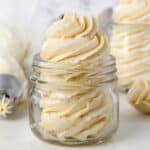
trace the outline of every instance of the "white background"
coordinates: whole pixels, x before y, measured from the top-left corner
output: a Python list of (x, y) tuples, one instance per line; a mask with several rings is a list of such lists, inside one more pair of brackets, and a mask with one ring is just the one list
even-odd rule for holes
[[(107, 150), (133, 150), (150, 149), (150, 117), (139, 113), (130, 106), (127, 102), (126, 94), (121, 94), (120, 99), (120, 126), (118, 131), (110, 141), (104, 144), (100, 145), (84, 147), (62, 147), (54, 145), (49, 145), (40, 141), (35, 137), (33, 135), (29, 127), (28, 119), (27, 108), (26, 104), (22, 105), (18, 107), (18, 111), (10, 118), (5, 120), (1, 119), (0, 122), (0, 150), (11, 150), (9, 149), (18, 150), (55, 150), (70, 150), (74, 149), (81, 150), (100, 150), (98, 149)], [(118, 1), (106, 0), (38, 0), (0, 0), (0, 22), (6, 22), (16, 24), (26, 36), (29, 43), (30, 50), (30, 54), (35, 53), (35, 47), (31, 45), (37, 45), (36, 41), (39, 37), (41, 28), (43, 27), (44, 23), (47, 23), (47, 21), (52, 19), (64, 12), (69, 10), (73, 10), (89, 12), (93, 13), (94, 15), (98, 15), (104, 8), (115, 5)]]

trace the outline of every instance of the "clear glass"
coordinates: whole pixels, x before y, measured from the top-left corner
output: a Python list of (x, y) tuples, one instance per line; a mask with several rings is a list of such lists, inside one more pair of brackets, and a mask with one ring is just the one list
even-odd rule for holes
[[(74, 64), (62, 63), (52, 63), (41, 60), (39, 55), (34, 56), (33, 68), (33, 72), (31, 78), (33, 85), (29, 106), (29, 111), (30, 125), (33, 132), (40, 139), (50, 143), (53, 143), (69, 145), (94, 144), (103, 142), (112, 136), (113, 133), (117, 130), (118, 126), (119, 113), (118, 106), (119, 108), (118, 99), (118, 92), (116, 86), (116, 75), (115, 60), (111, 55), (106, 58), (102, 57), (97, 64), (96, 63), (94, 68), (93, 65), (86, 63), (82, 63), (77, 66), (72, 65)], [(86, 74), (90, 71), (90, 74)]]
[(111, 53), (116, 59), (118, 82), (119, 87), (124, 90), (129, 88), (132, 84), (134, 80), (136, 80), (140, 78), (149, 78), (150, 74), (150, 25), (142, 24), (110, 24), (108, 30), (109, 34), (111, 33), (110, 37), (111, 45)]

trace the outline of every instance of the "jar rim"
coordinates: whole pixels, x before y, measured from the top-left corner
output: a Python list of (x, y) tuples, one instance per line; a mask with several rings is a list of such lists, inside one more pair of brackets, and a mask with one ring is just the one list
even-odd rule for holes
[[(44, 78), (43, 77), (41, 81), (40, 74), (43, 72), (52, 76), (55, 76), (55, 74), (60, 73), (64, 74), (67, 70), (68, 74), (71, 74), (75, 71), (77, 73), (85, 74), (85, 73), (90, 71), (92, 73), (87, 77), (87, 81), (94, 80), (98, 80), (99, 82), (99, 84), (103, 84), (107, 82), (111, 82), (117, 80), (116, 72), (115, 59), (112, 55), (108, 55), (107, 60), (103, 58), (104, 62), (103, 64), (98, 64), (100, 63), (96, 61), (97, 64), (89, 64), (78, 66), (75, 65), (71, 67), (70, 65), (68, 68), (68, 64), (66, 64), (63, 66), (62, 67), (62, 62), (60, 63), (57, 62), (57, 63), (46, 61), (45, 61), (41, 59), (39, 54), (37, 54), (34, 56), (33, 67), (33, 71), (30, 79), (34, 82), (38, 80), (38, 81), (43, 83), (43, 82), (52, 84)], [(56, 64), (61, 65), (61, 66), (57, 66)], [(86, 82), (85, 85), (86, 86), (87, 86)], [(99, 68), (99, 69), (97, 68), (98, 66)]]

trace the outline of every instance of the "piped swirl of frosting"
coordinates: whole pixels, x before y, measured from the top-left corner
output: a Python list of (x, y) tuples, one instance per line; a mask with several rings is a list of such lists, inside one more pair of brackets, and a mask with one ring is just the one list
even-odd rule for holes
[[(90, 16), (86, 16), (80, 15), (73, 13), (67, 13), (63, 19), (56, 22), (51, 25), (48, 29), (45, 42), (44, 43), (43, 48), (40, 54), (41, 59), (47, 62), (53, 63), (54, 66), (51, 66), (49, 70), (42, 71), (40, 75), (40, 79), (52, 83), (45, 87), (41, 85), (39, 87), (44, 89), (41, 94), (40, 106), (42, 110), (41, 115), (41, 125), (44, 130), (50, 134), (48, 135), (53, 135), (62, 141), (69, 139), (74, 139), (84, 141), (90, 138), (96, 138), (110, 126), (112, 122), (112, 118), (113, 104), (107, 88), (104, 86), (99, 87), (98, 83), (102, 82), (104, 79), (103, 75), (105, 74), (104, 65), (107, 65), (102, 62), (102, 58), (106, 53), (106, 48), (107, 44), (104, 36), (98, 33), (94, 17)], [(62, 66), (59, 68), (55, 67), (58, 65)], [(92, 86), (87, 86), (86, 83), (87, 83)]]
[(113, 33), (111, 39), (111, 52), (116, 58), (117, 71), (118, 79), (118, 83), (121, 88), (129, 88), (135, 79), (144, 77), (148, 78), (150, 74), (150, 68), (149, 64), (150, 60), (149, 56), (150, 52), (149, 50), (150, 48), (150, 27), (145, 25), (115, 25), (113, 31)]
[(91, 58), (91, 59), (96, 55), (98, 55), (103, 52), (106, 48), (106, 42), (103, 36), (98, 33), (95, 19), (91, 16), (80, 16), (75, 13), (69, 13), (65, 15), (63, 19), (54, 23), (48, 28), (46, 40), (44, 43), (43, 48), (41, 53), (41, 57), (42, 59), (47, 61), (48, 60), (52, 62), (70, 61), (72, 63), (78, 63), (84, 60)]

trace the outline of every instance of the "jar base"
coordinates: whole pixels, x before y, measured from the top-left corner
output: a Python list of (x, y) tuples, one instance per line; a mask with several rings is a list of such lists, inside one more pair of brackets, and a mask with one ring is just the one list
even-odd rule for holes
[(108, 133), (110, 134), (104, 137), (94, 138), (93, 138), (83, 141), (76, 141), (78, 140), (71, 141), (67, 140), (69, 141), (63, 141), (51, 139), (48, 140), (43, 138), (42, 137), (41, 133), (35, 128), (31, 128), (32, 131), (35, 136), (42, 141), (47, 143), (50, 144), (58, 145), (71, 146), (78, 146), (93, 145), (97, 145), (105, 143), (111, 139), (113, 135), (117, 130), (119, 128), (115, 128), (111, 133)]

